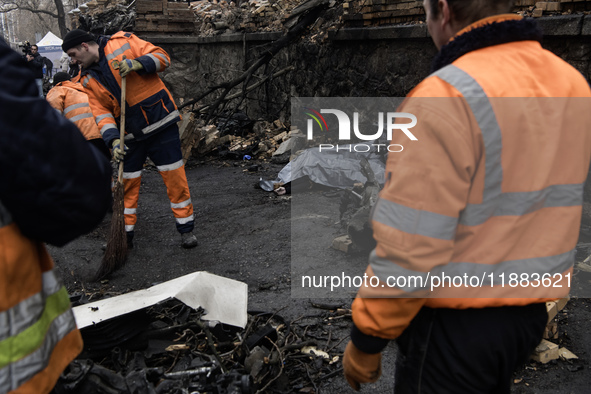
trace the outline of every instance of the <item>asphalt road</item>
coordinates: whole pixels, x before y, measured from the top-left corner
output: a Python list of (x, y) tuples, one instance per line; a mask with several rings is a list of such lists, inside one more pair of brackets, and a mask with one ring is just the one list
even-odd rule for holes
[[(213, 162), (188, 163), (187, 173), (196, 215), (195, 233), (200, 245), (192, 250), (182, 250), (162, 180), (154, 168), (147, 167), (142, 178), (135, 240), (126, 265), (105, 282), (97, 283), (89, 281), (100, 264), (103, 252), (101, 248), (109, 227), (109, 217), (94, 231), (61, 248), (49, 248), (60, 274), (70, 293), (81, 292), (96, 295), (114, 295), (140, 289), (196, 271), (203, 271), (245, 282), (249, 289), (249, 310), (276, 312), (289, 321), (318, 312), (309, 302), (333, 304), (348, 308), (356, 290), (351, 286), (332, 291), (328, 287), (302, 288), (302, 275), (327, 275), (332, 274), (363, 275), (368, 257), (364, 254), (349, 255), (330, 248), (333, 238), (343, 234), (339, 221), (339, 197), (325, 189), (302, 189), (289, 196), (280, 196), (255, 188), (259, 179), (274, 179), (283, 166), (259, 162), (258, 171), (252, 172), (247, 169), (251, 162)], [(517, 371), (512, 393), (591, 393), (591, 340), (588, 335), (591, 312), (589, 298), (570, 301), (559, 317), (559, 343), (580, 357), (570, 362), (558, 360), (547, 364), (532, 363)], [(363, 386), (362, 392), (381, 393), (392, 392), (395, 345), (391, 344), (384, 353), (384, 375), (377, 383)], [(343, 319), (338, 323), (322, 322), (331, 333), (334, 354), (342, 353), (347, 342), (349, 319)], [(318, 386), (320, 392), (329, 393), (353, 392), (338, 373)], [(579, 258), (586, 254), (586, 249), (577, 254)]]

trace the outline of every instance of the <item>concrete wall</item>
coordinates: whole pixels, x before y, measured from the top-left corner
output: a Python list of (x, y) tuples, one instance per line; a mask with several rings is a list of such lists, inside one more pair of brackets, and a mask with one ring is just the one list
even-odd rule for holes
[[(289, 98), (295, 96), (393, 96), (397, 97), (404, 96), (423, 78), (429, 73), (430, 62), (436, 51), (423, 25), (412, 27), (357, 29), (348, 29), (332, 35), (323, 43), (303, 41), (283, 49), (266, 65), (259, 69), (249, 85), (286, 67), (293, 67), (293, 70), (279, 77), (271, 79), (249, 94), (242, 107), (252, 118), (287, 119), (289, 115)], [(168, 37), (143, 37), (165, 49), (172, 56), (172, 66), (162, 77), (176, 99), (198, 97), (210, 88), (238, 77), (265, 51), (269, 44), (281, 36), (276, 33), (236, 34), (203, 38), (197, 37), (178, 38)], [(213, 101), (209, 96), (207, 103)]]
[[(430, 63), (436, 51), (428, 35), (426, 25), (394, 26), (378, 28), (351, 28), (333, 32), (322, 42), (301, 41), (284, 49), (275, 56), (268, 66), (260, 68), (249, 84), (255, 83), (264, 77), (290, 66), (295, 69), (279, 77), (270, 79), (258, 88), (248, 94), (241, 107), (251, 118), (272, 120), (278, 118), (289, 119), (289, 98), (295, 96), (343, 96), (347, 97), (364, 96), (404, 96), (422, 79), (429, 74)], [(177, 100), (197, 97), (212, 87), (235, 78), (242, 74), (253, 61), (264, 52), (270, 43), (280, 37), (281, 33), (235, 33), (210, 37), (177, 37), (149, 36), (143, 37), (166, 49), (172, 56), (172, 67), (164, 74), (164, 80)], [(537, 19), (545, 34), (544, 46), (577, 68), (587, 79), (591, 81), (591, 15), (567, 15)], [(213, 101), (210, 95), (205, 103)]]
[[(302, 41), (284, 49), (275, 56), (269, 65), (258, 70), (249, 85), (277, 71), (292, 66), (293, 70), (279, 77), (271, 79), (248, 94), (240, 108), (253, 119), (275, 120), (290, 120), (290, 97), (329, 96), (355, 97), (359, 96), (374, 97), (378, 96), (403, 97), (421, 80), (429, 74), (431, 60), (436, 52), (424, 24), (412, 26), (396, 26), (377, 28), (350, 28), (331, 34), (322, 43)], [(172, 66), (164, 75), (165, 82), (177, 100), (189, 99), (200, 96), (210, 88), (238, 77), (260, 55), (264, 53), (269, 44), (280, 37), (280, 33), (250, 33), (222, 35), (211, 37), (169, 37), (159, 36), (143, 37), (167, 50), (172, 57)], [(563, 16), (539, 18), (538, 21), (545, 35), (543, 45), (579, 70), (587, 79), (591, 81), (591, 15), (567, 15)], [(584, 221), (591, 226), (591, 204), (586, 203)], [(591, 201), (591, 180), (588, 180), (585, 201)], [(210, 104), (214, 100), (210, 95), (202, 104)]]

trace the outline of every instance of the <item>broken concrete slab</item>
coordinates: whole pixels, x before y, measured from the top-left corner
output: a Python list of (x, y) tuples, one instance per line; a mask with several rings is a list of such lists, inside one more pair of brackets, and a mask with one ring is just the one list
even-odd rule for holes
[(295, 152), (300, 149), (304, 147), (305, 143), (305, 137), (303, 134), (299, 135), (295, 133), (292, 137), (282, 142), (272, 155), (277, 156), (283, 154), (287, 152)]
[(559, 358), (559, 349), (558, 345), (546, 340), (542, 340), (542, 341), (536, 348), (534, 352), (530, 357), (534, 360), (540, 362), (544, 364), (552, 360), (555, 360)]
[(565, 360), (578, 359), (578, 356), (577, 356), (573, 353), (567, 349), (563, 347), (564, 348), (559, 348), (559, 355), (560, 359)]

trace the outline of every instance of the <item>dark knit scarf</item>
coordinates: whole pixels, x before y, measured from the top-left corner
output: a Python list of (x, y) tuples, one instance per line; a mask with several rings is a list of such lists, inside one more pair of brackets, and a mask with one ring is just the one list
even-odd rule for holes
[(488, 47), (512, 42), (532, 40), (541, 42), (543, 34), (533, 19), (522, 19), (518, 20), (510, 20), (499, 22), (494, 22), (471, 30), (454, 38), (453, 40), (443, 46), (432, 62), (431, 72), (434, 72), (451, 63), (460, 57), (469, 52)]

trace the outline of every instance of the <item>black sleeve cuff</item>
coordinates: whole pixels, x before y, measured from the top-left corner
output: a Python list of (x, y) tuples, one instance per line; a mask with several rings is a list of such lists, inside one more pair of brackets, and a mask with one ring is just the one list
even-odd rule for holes
[(388, 344), (389, 340), (382, 338), (365, 334), (357, 328), (355, 324), (352, 324), (350, 337), (353, 343), (358, 349), (364, 352), (369, 354), (373, 354), (380, 353)]

